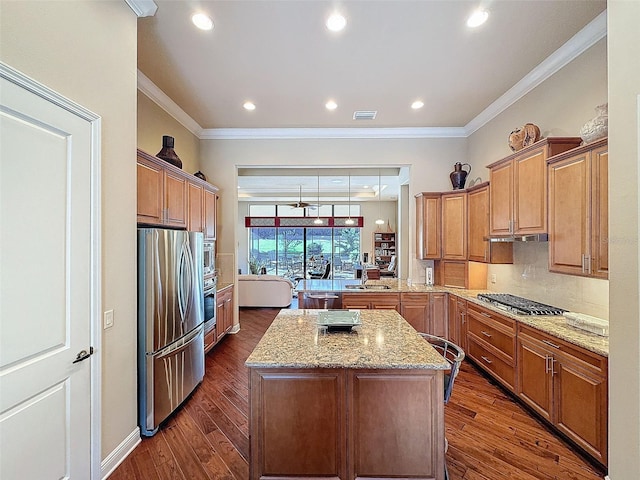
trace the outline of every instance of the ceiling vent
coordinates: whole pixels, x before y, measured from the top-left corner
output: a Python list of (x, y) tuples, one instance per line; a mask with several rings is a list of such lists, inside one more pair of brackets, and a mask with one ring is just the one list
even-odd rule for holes
[(374, 120), (377, 114), (377, 111), (355, 111), (353, 117), (354, 120)]

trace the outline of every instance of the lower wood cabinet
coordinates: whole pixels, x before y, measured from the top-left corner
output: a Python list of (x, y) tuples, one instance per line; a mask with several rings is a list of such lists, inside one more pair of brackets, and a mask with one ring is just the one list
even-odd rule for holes
[(446, 293), (408, 292), (402, 292), (400, 296), (401, 305), (400, 312), (403, 318), (415, 328), (419, 332), (423, 332), (442, 337), (447, 338), (447, 314)]
[(218, 340), (231, 330), (233, 323), (234, 308), (233, 299), (233, 285), (230, 285), (217, 292), (217, 309), (216, 313), (217, 317), (217, 323), (216, 327)]
[(516, 321), (510, 318), (468, 301), (467, 308), (467, 347), (466, 354), (481, 367), (509, 390), (515, 393), (516, 359)]
[(603, 357), (524, 325), (519, 325), (517, 344), (518, 378), (516, 393), (521, 400), (591, 456), (602, 464), (607, 466), (607, 426), (608, 404), (607, 359)]
[(448, 294), (448, 339), (460, 347), (465, 351), (467, 350), (467, 324), (466, 320), (467, 310), (467, 301), (452, 294)]
[(400, 294), (396, 293), (342, 293), (342, 309), (394, 309), (400, 313)]
[(251, 445), (250, 480), (271, 478), (284, 479), (318, 478), (345, 479), (405, 479), (442, 480), (444, 476), (444, 427), (443, 370), (378, 370), (334, 368), (324, 369), (250, 368), (250, 439)]

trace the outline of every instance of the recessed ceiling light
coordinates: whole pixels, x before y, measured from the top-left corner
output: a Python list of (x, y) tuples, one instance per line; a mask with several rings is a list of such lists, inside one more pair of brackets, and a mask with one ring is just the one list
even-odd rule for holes
[(213, 30), (213, 22), (210, 17), (203, 13), (198, 13), (191, 17), (192, 21), (196, 27), (202, 30)]
[(411, 108), (414, 109), (419, 109), (423, 107), (424, 105), (423, 101), (417, 100), (411, 104)]
[(468, 19), (466, 23), (468, 27), (474, 28), (479, 26), (486, 22), (488, 18), (489, 14), (486, 10), (478, 9), (471, 14)]
[(255, 110), (256, 108), (255, 104), (252, 102), (248, 101), (244, 103), (243, 106), (246, 110), (251, 111)]
[(329, 100), (325, 105), (326, 109), (331, 110), (335, 110), (337, 107), (338, 106), (336, 102), (332, 100)]
[(329, 16), (326, 22), (326, 27), (330, 30), (336, 32), (343, 30), (347, 22), (345, 17), (338, 13), (334, 13)]

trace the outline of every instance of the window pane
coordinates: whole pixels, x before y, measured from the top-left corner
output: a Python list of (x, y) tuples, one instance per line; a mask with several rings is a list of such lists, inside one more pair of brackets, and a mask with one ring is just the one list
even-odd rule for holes
[(264, 205), (261, 204), (257, 205), (249, 205), (249, 216), (271, 216), (271, 217), (276, 215), (275, 205)]
[(249, 273), (258, 274), (263, 267), (267, 272), (272, 273), (275, 271), (276, 250), (276, 228), (250, 228), (249, 268)]
[(278, 205), (277, 208), (278, 212), (278, 216), (285, 217), (302, 217), (304, 213), (305, 208), (296, 208), (289, 205)]
[(354, 278), (354, 264), (356, 264), (360, 254), (360, 228), (334, 228), (333, 270), (334, 274), (333, 278)]
[(278, 228), (278, 244), (277, 267), (273, 273), (280, 275), (286, 276), (293, 279), (298, 278), (304, 278), (303, 248), (304, 246), (304, 228)]

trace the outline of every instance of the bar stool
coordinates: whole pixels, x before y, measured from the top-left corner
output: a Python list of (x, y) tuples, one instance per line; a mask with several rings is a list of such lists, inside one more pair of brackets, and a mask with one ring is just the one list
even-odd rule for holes
[[(447, 404), (451, 396), (453, 385), (459, 371), (460, 365), (465, 356), (465, 352), (457, 345), (443, 338), (428, 334), (419, 332), (419, 334), (437, 350), (446, 360), (450, 365), (450, 369), (449, 373), (444, 375), (444, 403)], [(448, 471), (445, 458), (445, 480), (449, 479)], [(448, 443), (445, 436), (445, 454), (448, 447)]]

